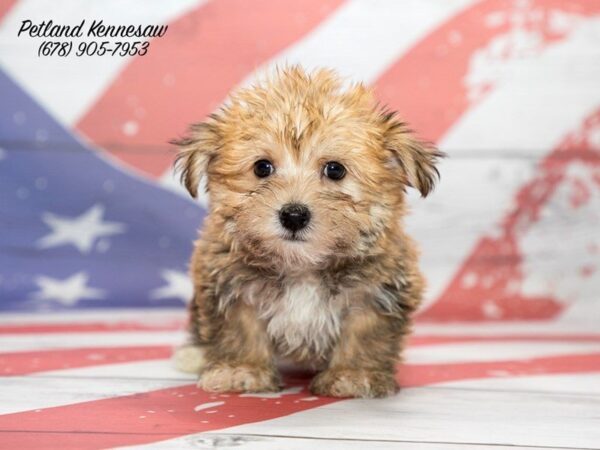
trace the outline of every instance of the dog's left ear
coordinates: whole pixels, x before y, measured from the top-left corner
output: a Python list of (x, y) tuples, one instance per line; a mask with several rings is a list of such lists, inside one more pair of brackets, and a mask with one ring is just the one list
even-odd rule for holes
[(405, 185), (418, 189), (423, 197), (427, 196), (433, 189), (439, 177), (439, 173), (436, 167), (439, 158), (444, 158), (445, 154), (432, 145), (418, 140), (406, 124), (396, 119), (394, 112), (387, 112), (382, 115), (382, 120), (384, 128), (384, 146), (391, 154), (394, 162), (398, 164)]
[(199, 184), (203, 176), (207, 175), (209, 163), (214, 159), (221, 144), (221, 139), (217, 124), (218, 118), (212, 115), (207, 121), (190, 126), (189, 135), (178, 140), (171, 141), (171, 144), (178, 146), (180, 150), (176, 158), (175, 163), (176, 170), (180, 172), (182, 182), (193, 198), (197, 197)]

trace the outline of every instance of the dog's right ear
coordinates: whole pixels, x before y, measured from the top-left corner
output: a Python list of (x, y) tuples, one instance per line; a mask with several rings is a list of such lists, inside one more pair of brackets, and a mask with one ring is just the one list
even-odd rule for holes
[(199, 185), (201, 180), (207, 173), (208, 167), (221, 145), (221, 140), (216, 121), (216, 117), (212, 116), (208, 121), (191, 125), (188, 136), (180, 139), (171, 141), (171, 144), (177, 145), (180, 149), (175, 161), (175, 168), (180, 173), (181, 181), (192, 196), (197, 197)]
[(403, 122), (397, 120), (395, 112), (383, 111), (381, 118), (384, 128), (384, 147), (393, 154), (393, 159), (401, 170), (402, 178), (405, 185), (416, 188), (424, 198), (433, 190), (435, 183), (440, 177), (436, 165), (439, 159), (446, 155), (430, 144), (418, 140)]

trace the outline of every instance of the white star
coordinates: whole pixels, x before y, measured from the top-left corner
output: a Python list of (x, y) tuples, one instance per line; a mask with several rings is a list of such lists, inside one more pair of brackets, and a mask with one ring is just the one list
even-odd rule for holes
[(150, 298), (155, 300), (167, 298), (177, 298), (181, 300), (185, 303), (189, 303), (193, 294), (193, 286), (189, 277), (184, 273), (180, 271), (166, 269), (161, 272), (161, 277), (166, 281), (166, 285), (151, 291)]
[(36, 300), (54, 300), (64, 305), (69, 306), (76, 304), (80, 300), (85, 298), (90, 299), (100, 299), (105, 297), (104, 291), (100, 289), (86, 287), (89, 277), (84, 271), (75, 274), (63, 280), (56, 279), (44, 276), (37, 277), (34, 281), (39, 286), (40, 290), (32, 295), (32, 298)]
[(71, 244), (78, 248), (81, 253), (89, 253), (92, 249), (97, 238), (124, 232), (126, 225), (114, 222), (103, 222), (102, 218), (105, 208), (98, 203), (78, 217), (72, 218), (61, 217), (52, 213), (47, 212), (42, 215), (42, 220), (52, 229), (51, 233), (38, 240), (37, 245), (40, 248), (48, 248), (63, 245)]

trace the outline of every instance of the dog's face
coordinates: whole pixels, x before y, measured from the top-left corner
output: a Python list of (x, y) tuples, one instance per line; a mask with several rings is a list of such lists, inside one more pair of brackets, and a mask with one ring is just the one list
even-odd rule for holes
[(200, 178), (206, 174), (210, 201), (210, 213), (221, 215), (225, 224), (223, 233), (228, 233), (232, 242), (247, 252), (249, 259), (271, 263), (284, 269), (320, 265), (342, 257), (355, 257), (375, 251), (381, 236), (395, 227), (402, 211), (405, 186), (414, 186), (425, 196), (432, 189), (437, 173), (434, 165), (439, 152), (418, 142), (393, 115), (378, 109), (371, 93), (360, 84), (344, 89), (334, 73), (322, 70), (309, 75), (296, 67), (276, 73), (273, 79), (236, 93), (222, 110), (203, 123), (192, 126), (190, 136), (177, 142), (182, 148), (179, 158), (183, 181), (192, 195), (196, 196)]

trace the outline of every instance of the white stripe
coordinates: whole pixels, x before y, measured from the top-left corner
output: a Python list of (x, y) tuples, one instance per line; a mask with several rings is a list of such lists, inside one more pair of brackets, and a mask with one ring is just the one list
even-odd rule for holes
[(147, 325), (167, 325), (185, 320), (187, 316), (186, 312), (184, 308), (144, 309), (145, 308), (127, 309), (107, 309), (92, 309), (80, 311), (65, 311), (58, 313), (4, 313), (0, 314), (0, 325), (47, 324), (60, 324), (71, 323), (75, 324), (96, 323), (104, 323), (108, 324), (123, 323), (127, 323)]
[[(520, 244), (523, 254), (521, 291), (524, 295), (534, 297), (551, 297), (562, 303), (566, 308), (560, 320), (569, 320), (580, 323), (600, 324), (600, 302), (598, 302), (598, 288), (600, 284), (600, 253), (591, 249), (600, 244), (600, 189), (593, 178), (599, 173), (596, 165), (579, 162), (569, 164), (564, 178), (546, 204), (539, 212), (539, 220), (531, 227), (520, 234)], [(587, 199), (576, 206), (573, 205), (574, 191), (574, 182), (580, 183), (584, 192), (587, 190)], [(596, 129), (600, 132), (600, 126)]]
[(420, 40), (439, 27), (451, 17), (476, 1), (470, 0), (424, 2), (420, 0), (381, 0), (375, 1), (351, 0), (344, 4), (307, 36), (290, 47), (265, 64), (242, 84), (247, 85), (259, 74), (271, 69), (275, 65), (288, 64), (300, 64), (309, 69), (324, 67), (335, 69), (342, 75), (367, 84), (372, 83), (404, 53), (410, 49)]
[(544, 342), (513, 342), (485, 342), (481, 343), (475, 342), (439, 344), (427, 346), (409, 346), (405, 354), (407, 363), (412, 364), (436, 364), (472, 362), (494, 362), (512, 360), (522, 360), (526, 359), (566, 355), (576, 355), (596, 352), (600, 353), (600, 342), (582, 343)]
[(116, 347), (139, 346), (170, 345), (179, 345), (185, 341), (185, 334), (182, 330), (175, 332), (123, 332), (53, 333), (0, 335), (0, 353), (61, 349), (70, 349), (96, 347)]
[(21, 377), (7, 377), (2, 379), (2, 389), (0, 389), (0, 414), (4, 414), (53, 407), (145, 392), (189, 384), (194, 382), (195, 377), (178, 373), (173, 370), (168, 360), (158, 360), (81, 368), (40, 373)]
[[(480, 153), (508, 150), (529, 157), (534, 156), (541, 157), (560, 142), (566, 133), (578, 129), (583, 119), (591, 112), (597, 109), (600, 99), (600, 49), (597, 44), (600, 39), (600, 18), (594, 17), (582, 20), (563, 42), (551, 43), (537, 55), (526, 55), (496, 63), (497, 75), (488, 77), (498, 84), (480, 103), (475, 103), (444, 137), (442, 146), (452, 155), (466, 149), (473, 149)], [(467, 80), (478, 70), (478, 65), (472, 63)]]
[(473, 250), (474, 245), (484, 236), (496, 232), (499, 221), (512, 205), (514, 192), (534, 176), (535, 168), (533, 164), (519, 160), (499, 158), (473, 159), (453, 159), (451, 153), (449, 158), (444, 159), (438, 166), (441, 176), (440, 184), (433, 193), (425, 199), (420, 198), (418, 193), (409, 190), (410, 213), (406, 219), (407, 232), (416, 239), (421, 250), (420, 266), (427, 278), (427, 291), (420, 311), (424, 311), (431, 302), (439, 297), (465, 259)]
[(244, 450), (311, 450), (323, 448), (329, 450), (425, 450), (438, 450), (442, 448), (446, 450), (515, 450), (515, 447), (501, 446), (451, 444), (443, 443), (443, 447), (438, 443), (412, 442), (400, 441), (356, 440), (317, 438), (291, 438), (280, 435), (274, 436), (229, 434), (227, 429), (222, 432), (199, 433), (175, 439), (137, 446), (117, 447), (121, 449), (131, 449), (182, 450), (186, 449), (195, 450), (206, 448), (218, 448), (222, 446), (238, 446)]
[(45, 378), (50, 377), (97, 378), (105, 378), (153, 380), (155, 381), (168, 380), (189, 383), (193, 382), (198, 378), (194, 375), (177, 371), (169, 358), (104, 365), (89, 367), (56, 370), (52, 371), (40, 372), (32, 376), (37, 376)]
[(599, 372), (584, 374), (565, 374), (530, 376), (508, 377), (455, 381), (448, 383), (443, 383), (444, 386), (461, 387), (469, 389), (494, 390), (527, 391), (531, 392), (568, 393), (578, 394), (586, 396), (591, 395), (600, 397), (600, 370)]
[[(122, 69), (131, 61), (131, 57), (106, 56), (102, 57), (77, 57), (73, 54), (66, 58), (56, 57), (37, 57), (38, 48), (45, 38), (34, 38), (23, 35), (17, 37), (22, 21), (28, 19), (35, 24), (50, 20), (59, 25), (78, 25), (84, 18), (88, 27), (94, 19), (103, 19), (106, 25), (165, 25), (206, 0), (173, 0), (168, 2), (157, 0), (149, 2), (145, 0), (110, 0), (93, 2), (73, 0), (56, 0), (52, 2), (40, 2), (36, 0), (21, 0), (7, 13), (0, 28), (0, 65), (20, 84), (61, 122), (66, 126), (76, 123), (110, 84)], [(74, 38), (74, 46), (84, 41), (89, 42), (90, 38)], [(119, 38), (112, 41), (135, 41), (141, 38)]]
[(151, 380), (103, 378), (96, 379), (78, 378), (41, 378), (33, 376), (25, 377), (10, 377), (2, 379), (2, 390), (0, 390), (0, 414), (6, 414), (53, 407), (104, 399), (112, 397), (128, 395), (188, 384), (184, 382), (171, 380)]
[[(583, 19), (575, 30), (563, 41), (553, 44), (538, 54), (529, 55), (497, 65), (497, 77), (493, 78), (496, 85), (483, 101), (473, 105), (440, 142), (440, 147), (449, 153), (450, 159), (440, 166), (441, 182), (434, 194), (425, 201), (411, 201), (413, 212), (407, 221), (409, 230), (421, 244), (425, 273), (436, 275), (429, 277), (428, 303), (436, 299), (447, 285), (460, 265), (483, 235), (496, 233), (499, 222), (514, 205), (514, 196), (522, 185), (523, 175), (531, 172), (537, 158), (542, 157), (559, 144), (567, 133), (577, 130), (582, 122), (600, 103), (600, 46), (596, 45), (600, 38), (600, 19)], [(533, 157), (534, 161), (486, 161), (479, 163), (459, 158), (462, 150), (475, 150), (480, 157), (492, 154), (494, 150), (516, 152), (518, 156)]]

